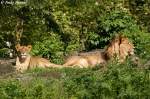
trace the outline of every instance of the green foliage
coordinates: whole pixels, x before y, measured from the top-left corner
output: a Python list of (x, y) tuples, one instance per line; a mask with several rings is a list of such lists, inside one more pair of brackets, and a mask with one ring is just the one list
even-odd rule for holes
[(82, 98), (91, 99), (104, 99), (109, 98), (113, 99), (120, 98), (124, 99), (128, 98), (141, 99), (146, 99), (150, 97), (149, 93), (150, 89), (149, 85), (150, 81), (149, 77), (150, 73), (149, 70), (144, 69), (140, 69), (131, 65), (129, 61), (128, 61), (124, 64), (117, 64), (116, 62), (110, 63), (106, 66), (109, 68), (105, 71), (98, 69), (81, 69), (75, 68), (53, 69), (39, 69), (31, 70), (25, 73), (20, 76), (17, 81), (13, 78), (3, 79), (0, 80), (0, 96), (2, 99), (7, 98), (28, 98), (35, 99), (35, 97), (39, 99), (71, 99), (73, 98), (78, 99), (84, 99)]
[[(39, 0), (35, 2), (37, 0), (28, 0), (23, 4), (17, 4), (11, 5), (7, 4), (5, 5), (1, 4), (1, 9), (2, 14), (0, 14), (0, 23), (1, 21), (0, 30), (0, 40), (3, 44), (0, 44), (0, 48), (6, 48), (4, 42), (9, 40), (12, 44), (12, 48), (14, 48), (15, 42), (15, 27), (17, 23), (17, 18), (21, 18), (24, 22), (23, 27), (23, 34), (21, 38), (21, 44), (32, 44), (34, 49), (33, 50), (33, 55), (41, 55), (50, 58), (57, 63), (62, 62), (62, 52), (65, 55), (69, 54), (75, 51), (79, 52), (84, 50), (86, 51), (98, 48), (104, 48), (109, 42), (112, 37), (118, 33), (122, 33), (128, 37), (129, 37), (131, 41), (135, 44), (136, 52), (139, 56), (148, 59), (150, 53), (148, 44), (150, 43), (149, 38), (149, 34), (146, 34), (145, 28), (149, 27), (148, 18), (149, 12), (148, 5), (149, 1), (144, 0), (140, 1), (134, 0), (133, 1), (119, 0), (88, 0)], [(144, 17), (141, 16), (144, 15)]]
[[(108, 43), (112, 37), (113, 36), (118, 33), (122, 33), (125, 34), (127, 32), (130, 34), (128, 35), (133, 35), (130, 32), (132, 31), (130, 30), (129, 29), (133, 27), (134, 26), (131, 26), (136, 24), (134, 21), (134, 20), (128, 13), (121, 10), (109, 10), (111, 11), (107, 11), (102, 15), (98, 17), (97, 18), (97, 27), (96, 31), (97, 33), (97, 37), (95, 34), (95, 37), (93, 32), (92, 36), (91, 34), (89, 40), (93, 39), (92, 42), (95, 42), (96, 45), (98, 42), (99, 46), (103, 46), (104, 47), (107, 43), (108, 45)], [(92, 43), (88, 44), (90, 45), (94, 44)], [(129, 30), (130, 31), (126, 31), (125, 33), (125, 30)]]
[[(7, 55), (8, 49), (5, 43), (7, 41), (11, 42), (12, 44), (11, 48), (15, 49), (14, 48), (16, 39), (16, 34), (15, 27), (17, 23), (17, 18), (21, 18), (24, 22), (23, 27), (23, 33), (21, 39), (21, 44), (25, 45), (29, 44), (33, 44), (32, 55), (39, 55), (50, 59), (56, 63), (62, 63), (64, 58), (62, 57), (65, 55), (76, 51), (81, 52), (79, 51), (87, 50), (86, 51), (98, 48), (104, 48), (109, 42), (112, 37), (118, 33), (125, 35), (134, 43), (136, 53), (140, 58), (145, 59), (150, 59), (150, 37), (148, 32), (149, 26), (149, 8), (148, 10), (149, 0), (37, 0), (26, 0), (25, 4), (7, 4), (7, 0), (3, 0), (5, 4), (1, 3), (0, 4), (0, 57), (6, 57)], [(150, 90), (149, 84), (150, 82), (149, 76), (150, 74), (149, 70), (139, 69), (135, 68), (129, 62), (125, 62), (127, 63), (121, 65), (114, 63), (109, 63), (107, 71), (103, 71), (95, 69), (75, 69), (67, 68), (59, 70), (55, 69), (42, 70), (38, 69), (29, 71), (29, 77), (24, 74), (25, 78), (17, 78), (18, 80), (13, 78), (5, 79), (0, 79), (0, 99), (21, 98), (30, 99), (34, 99), (35, 97), (39, 99), (65, 99), (69, 98), (82, 99), (84, 98), (89, 99), (110, 99), (123, 98), (140, 99), (138, 98), (148, 99), (150, 96), (149, 94)], [(16, 1), (21, 1), (19, 0), (13, 0)]]
[(4, 85), (1, 84), (0, 86), (1, 90), (1, 94), (0, 97), (3, 98), (21, 98), (25, 97), (25, 90), (23, 90), (19, 82), (12, 80), (12, 82), (11, 80), (9, 84), (9, 81), (3, 82)]
[(33, 55), (41, 55), (41, 56), (49, 58), (53, 60), (53, 62), (57, 63), (61, 63), (63, 59), (63, 51), (64, 47), (63, 49), (64, 45), (63, 42), (60, 41), (60, 39), (59, 35), (58, 35), (54, 33), (49, 33), (49, 37), (42, 38), (44, 39), (40, 42), (39, 41), (35, 42), (34, 43), (33, 49), (32, 51)]
[(8, 57), (9, 56), (8, 51), (10, 49), (4, 48), (2, 49), (0, 49), (0, 56), (4, 58), (4, 57)]
[(131, 13), (132, 13), (134, 17), (138, 20), (138, 24), (140, 24), (141, 25), (143, 29), (145, 29), (150, 32), (150, 27), (149, 29), (150, 25), (150, 22), (148, 21), (150, 18), (150, 12), (149, 7), (150, 1), (148, 0), (133, 0), (128, 2), (129, 6), (128, 4)]

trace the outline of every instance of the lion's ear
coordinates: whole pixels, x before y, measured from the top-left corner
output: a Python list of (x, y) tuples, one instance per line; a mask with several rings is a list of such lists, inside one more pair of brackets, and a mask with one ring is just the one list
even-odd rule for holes
[(28, 45), (27, 47), (29, 51), (32, 49), (32, 45)]
[(15, 47), (17, 51), (19, 51), (20, 45), (21, 44), (17, 44)]

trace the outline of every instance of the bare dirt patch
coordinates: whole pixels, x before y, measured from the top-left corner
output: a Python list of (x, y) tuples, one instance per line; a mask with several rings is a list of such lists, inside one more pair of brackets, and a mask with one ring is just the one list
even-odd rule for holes
[(15, 72), (14, 71), (15, 60), (13, 59), (1, 59), (0, 62), (0, 76), (2, 76), (8, 74)]

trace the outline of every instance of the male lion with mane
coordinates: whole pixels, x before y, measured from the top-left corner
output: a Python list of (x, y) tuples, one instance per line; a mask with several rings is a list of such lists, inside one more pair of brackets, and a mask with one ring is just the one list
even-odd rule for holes
[(120, 63), (124, 62), (127, 56), (135, 55), (134, 54), (134, 46), (129, 40), (127, 37), (120, 35), (118, 35), (114, 38), (113, 38), (109, 45), (107, 47), (105, 51), (105, 53), (108, 59), (112, 59), (117, 58), (118, 59)]
[(112, 59), (117, 58), (120, 63), (124, 62), (127, 56), (132, 55), (134, 55), (134, 45), (130, 42), (128, 38), (121, 35), (118, 35), (116, 36), (112, 39), (110, 43), (107, 47), (107, 48), (102, 51), (97, 51), (99, 50), (93, 51), (82, 53), (77, 54), (79, 55), (68, 57), (67, 60), (65, 62), (64, 66), (70, 66), (68, 67), (73, 66), (77, 66), (81, 68), (94, 67), (97, 65), (105, 63), (109, 60), (114, 60)]
[(127, 37), (122, 37), (124, 36), (120, 37), (120, 41), (119, 52), (119, 60), (120, 62), (124, 62), (127, 56), (134, 56), (135, 55), (134, 52), (134, 48), (135, 48), (133, 44), (131, 43)]
[(62, 66), (54, 64), (50, 62), (49, 61), (49, 60), (36, 56), (32, 56), (28, 53), (30, 52), (32, 47), (31, 45), (25, 46), (20, 46), (20, 44), (18, 44), (15, 46), (18, 53), (18, 55), (16, 61), (16, 67), (15, 65), (16, 71), (18, 71), (22, 72), (28, 69), (38, 67), (42, 68), (51, 67), (58, 67), (58, 68)]

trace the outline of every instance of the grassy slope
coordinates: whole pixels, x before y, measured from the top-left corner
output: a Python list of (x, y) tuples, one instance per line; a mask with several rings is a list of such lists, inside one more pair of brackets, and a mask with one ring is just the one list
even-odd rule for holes
[(124, 64), (122, 65), (118, 65), (112, 63), (108, 65), (108, 69), (104, 71), (103, 70), (99, 68), (89, 69), (68, 68), (60, 69), (36, 69), (28, 71), (22, 74), (12, 75), (1, 77), (0, 82), (0, 99), (11, 99), (15, 98), (20, 99), (24, 98), (27, 99), (61, 99), (114, 99), (118, 98), (129, 99), (146, 99), (150, 98), (150, 71), (147, 69), (139, 69), (134, 67), (129, 63)]

